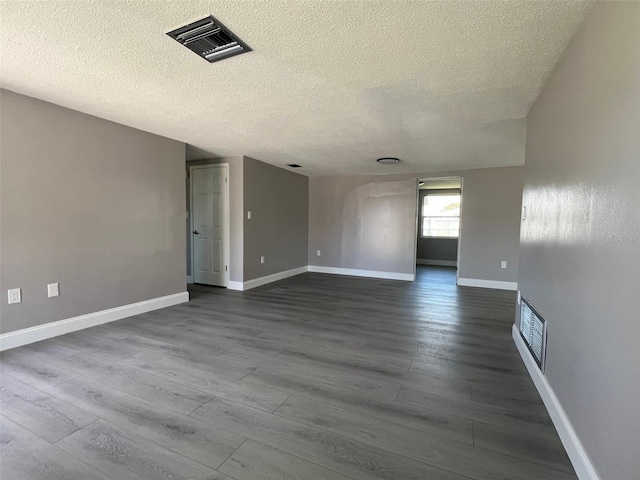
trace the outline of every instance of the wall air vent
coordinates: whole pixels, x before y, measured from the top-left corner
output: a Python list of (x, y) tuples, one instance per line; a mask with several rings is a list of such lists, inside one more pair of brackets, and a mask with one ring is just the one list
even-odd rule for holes
[(520, 326), (520, 334), (537, 364), (544, 374), (547, 335), (546, 326), (546, 322), (526, 299), (522, 297), (521, 305)]
[(211, 63), (243, 53), (251, 51), (251, 48), (241, 40), (221, 23), (212, 16), (205, 18), (166, 33), (171, 37), (183, 45)]

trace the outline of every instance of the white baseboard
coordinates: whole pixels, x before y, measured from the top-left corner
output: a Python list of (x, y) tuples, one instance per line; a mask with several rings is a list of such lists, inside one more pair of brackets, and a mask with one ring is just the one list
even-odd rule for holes
[(343, 268), (306, 265), (305, 266), (273, 274), (243, 282), (233, 281), (229, 281), (227, 288), (231, 290), (244, 291), (260, 286), (297, 275), (307, 272), (323, 273), (345, 275), (363, 277), (389, 279), (409, 281), (415, 280), (415, 275), (392, 272), (384, 272)]
[(517, 282), (512, 282), (498, 281), (478, 279), (462, 278), (458, 278), (457, 284), (460, 286), (476, 287), (485, 288), (507, 290), (517, 291)]
[(538, 367), (521, 337), (515, 323), (512, 328), (512, 337), (527, 369), (545, 405), (579, 479), (580, 480), (600, 480), (600, 479), (585, 449), (575, 431), (562, 405), (544, 376)]
[(65, 334), (125, 318), (189, 301), (188, 291), (156, 298), (140, 302), (66, 319), (20, 330), (0, 335), (0, 351), (2, 351), (43, 340)]
[(193, 281), (193, 277), (190, 275), (188, 275), (187, 278), (187, 284), (191, 284), (195, 283)]
[(245, 291), (254, 288), (270, 283), (304, 273), (308, 271), (307, 265), (300, 267), (280, 272), (250, 280), (245, 282), (229, 281), (227, 288), (231, 290)]
[(304, 273), (308, 271), (308, 266), (304, 266), (280, 272), (250, 280), (243, 283), (243, 290), (247, 290), (290, 277), (298, 275)]
[(457, 261), (438, 260), (422, 259), (417, 259), (416, 262), (419, 265), (443, 266), (453, 267), (457, 267)]
[(227, 289), (232, 290), (242, 291), (243, 289), (243, 282), (233, 281), (229, 280), (227, 285)]
[(309, 265), (308, 270), (309, 272), (333, 274), (352, 276), (398, 280), (409, 281), (415, 281), (415, 275), (411, 274), (391, 272), (376, 271), (344, 268)]

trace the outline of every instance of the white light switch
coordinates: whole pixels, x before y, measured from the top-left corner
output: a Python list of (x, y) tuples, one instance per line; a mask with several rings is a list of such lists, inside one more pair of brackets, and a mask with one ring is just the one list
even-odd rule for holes
[(57, 283), (51, 283), (53, 284), (48, 284), (48, 298), (60, 296), (59, 295), (59, 284)]
[(321, 250), (317, 250), (317, 251), (316, 253), (319, 258), (321, 255)]
[(247, 211), (247, 218), (248, 220), (252, 219), (252, 213), (251, 211)]
[(500, 265), (501, 269), (506, 269), (507, 267), (507, 261), (501, 261), (501, 264)]
[(524, 206), (522, 208), (522, 213), (521, 218), (523, 221), (526, 220), (527, 208), (528, 207)]
[(15, 288), (17, 289), (12, 289), (8, 290), (8, 303), (11, 304), (17, 303), (21, 303), (21, 289), (19, 288)]
[(265, 263), (265, 256), (261, 256), (260, 259), (260, 263), (263, 264)]

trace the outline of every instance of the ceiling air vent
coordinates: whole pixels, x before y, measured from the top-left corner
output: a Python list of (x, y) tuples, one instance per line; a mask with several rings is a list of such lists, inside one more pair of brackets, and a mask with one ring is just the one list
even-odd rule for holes
[(252, 49), (241, 40), (220, 22), (212, 16), (205, 18), (166, 33), (171, 37), (183, 45), (211, 63), (233, 56), (250, 51)]

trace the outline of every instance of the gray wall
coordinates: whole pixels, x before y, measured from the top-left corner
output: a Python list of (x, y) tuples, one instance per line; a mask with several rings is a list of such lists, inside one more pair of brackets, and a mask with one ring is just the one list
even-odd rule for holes
[[(314, 177), (310, 179), (309, 232), (309, 265), (315, 265), (413, 274), (416, 242), (417, 202), (417, 179), (435, 175), (436, 171), (412, 175)], [(437, 172), (438, 177), (463, 176), (463, 205), (461, 221), (462, 236), (460, 248), (461, 262), (459, 276), (465, 278), (515, 282), (517, 278), (520, 211), (522, 184), (522, 167), (507, 167), (446, 172)], [(500, 260), (508, 260), (509, 269), (500, 269)], [(316, 256), (317, 248), (323, 251), (321, 257)]]
[(453, 262), (455, 263), (457, 259), (458, 239), (456, 238), (422, 238), (420, 235), (420, 229), (418, 229), (417, 242), (417, 259)]
[[(228, 163), (229, 167), (229, 243), (229, 281), (243, 282), (244, 234), (243, 213), (244, 161), (242, 156), (232, 156), (213, 159), (190, 161), (186, 163), (188, 171), (189, 166)], [(187, 253), (186, 251), (187, 274), (191, 276), (191, 246), (192, 238), (189, 218), (186, 224)], [(190, 179), (186, 180), (186, 205), (190, 215)]]
[[(500, 168), (480, 169), (468, 171), (463, 174), (463, 191), (460, 246), (460, 264), (459, 277), (510, 282), (516, 282), (518, 277), (520, 225), (523, 178), (523, 167)], [(499, 263), (503, 260), (507, 261), (508, 269), (501, 269)]]
[[(331, 176), (310, 178), (309, 221), (309, 264), (314, 265), (412, 274), (414, 270), (416, 211), (417, 202), (416, 179), (405, 176)], [(315, 256), (318, 249), (322, 251), (322, 257)]]
[[(451, 190), (441, 189), (419, 189), (418, 210), (417, 247), (417, 259), (456, 262), (457, 258), (458, 242), (458, 238), (423, 238), (421, 235), (421, 224), (423, 197), (429, 193), (436, 193), (440, 190), (442, 192), (451, 192)], [(458, 190), (454, 193), (460, 192)]]
[(526, 153), (524, 203), (528, 209), (527, 219), (522, 223), (520, 286), (523, 295), (531, 300), (548, 322), (548, 351), (546, 376), (603, 480), (624, 480), (638, 477), (640, 470), (640, 417), (638, 406), (640, 393), (640, 214), (640, 2), (602, 2), (596, 4), (565, 53), (529, 115)]
[[(0, 331), (4, 333), (136, 302), (185, 291), (184, 240), (184, 144), (4, 90), (0, 90), (0, 179), (1, 268), (0, 279)], [(7, 306), (7, 288), (22, 288), (23, 302)], [(47, 283), (59, 282), (61, 296), (47, 299)]]
[[(244, 282), (253, 279), (307, 265), (308, 233), (309, 229), (308, 216), (309, 182), (308, 177), (285, 170), (248, 157), (244, 157)], [(252, 220), (247, 220), (246, 211), (252, 211)], [(260, 256), (265, 256), (265, 264), (260, 264)]]
[[(188, 161), (186, 166), (229, 163), (230, 237), (230, 281), (242, 282), (307, 265), (308, 233), (308, 213), (309, 183), (307, 177), (265, 163), (249, 157), (236, 156), (213, 159)], [(186, 236), (188, 244), (187, 253), (187, 270), (190, 275), (191, 263), (191, 229), (187, 221)], [(248, 220), (246, 214), (248, 210), (252, 211), (252, 220)], [(189, 182), (187, 181), (187, 205), (189, 205)], [(265, 264), (260, 264), (260, 256), (265, 256)]]

